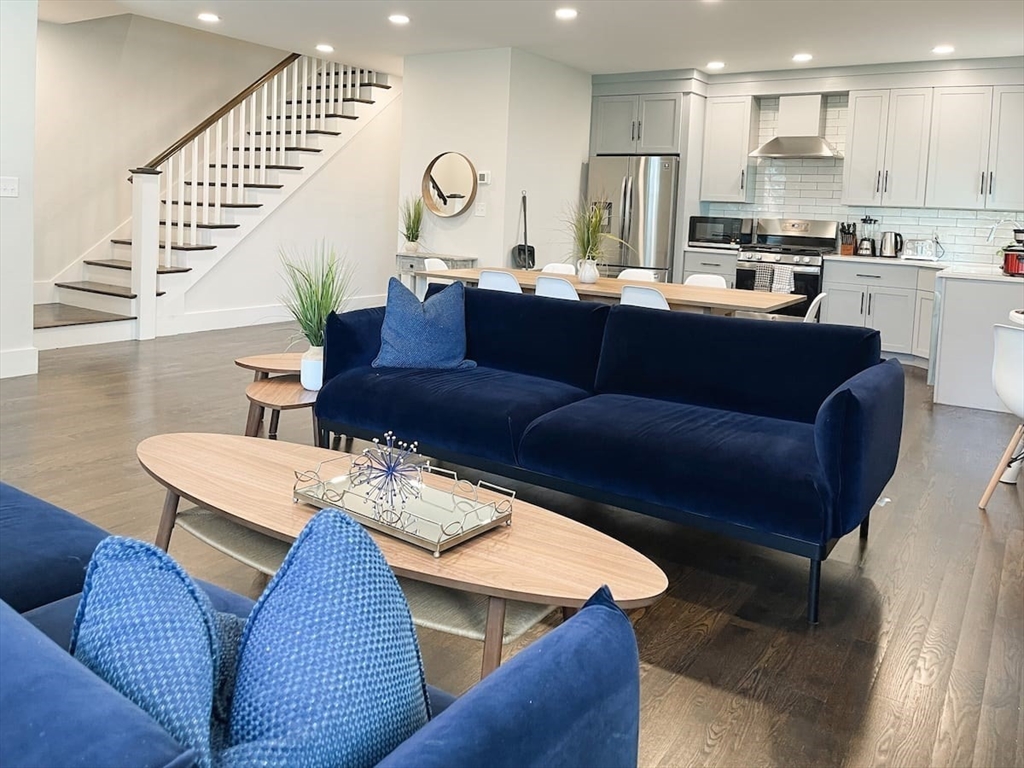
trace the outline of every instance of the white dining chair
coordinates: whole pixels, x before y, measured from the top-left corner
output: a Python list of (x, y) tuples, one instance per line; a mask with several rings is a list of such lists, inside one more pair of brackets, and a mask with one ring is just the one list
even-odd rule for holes
[(448, 271), (448, 264), (439, 258), (429, 257), (424, 260), (424, 268), (428, 271)]
[(492, 290), (513, 293), (522, 293), (522, 289), (515, 276), (507, 272), (491, 270), (482, 270), (479, 278), (478, 287), (485, 290)]
[(670, 308), (664, 295), (658, 289), (651, 287), (627, 285), (622, 287), (620, 299), (620, 304), (624, 305), (644, 307), (655, 309), (669, 310)]
[(819, 321), (820, 310), (822, 302), (827, 295), (826, 293), (819, 293), (811, 302), (807, 310), (803, 319), (803, 323), (815, 323)]
[(574, 265), (566, 263), (551, 263), (544, 266), (541, 271), (544, 273), (548, 273), (574, 275), (577, 273)]
[(538, 296), (579, 301), (579, 296), (575, 288), (569, 281), (562, 277), (539, 275), (536, 280), (535, 294)]
[(724, 288), (728, 288), (728, 284), (725, 278), (721, 275), (707, 274), (692, 274), (684, 280), (684, 285), (701, 287)]
[[(992, 372), (992, 381), (996, 394), (1004, 404), (1020, 421), (1024, 422), (1024, 326), (1015, 326), (995, 325), (994, 330), (994, 354)], [(1021, 460), (1020, 456), (1014, 457), (1014, 452), (1024, 435), (1024, 424), (1018, 426), (1004, 452), (988, 484), (978, 505), (980, 509), (985, 509), (1001, 477), (1004, 477), (1011, 464), (1018, 465)]]
[(654, 272), (646, 269), (632, 268), (628, 268), (623, 270), (618, 274), (617, 278), (623, 280), (630, 280), (656, 282), (656, 276)]

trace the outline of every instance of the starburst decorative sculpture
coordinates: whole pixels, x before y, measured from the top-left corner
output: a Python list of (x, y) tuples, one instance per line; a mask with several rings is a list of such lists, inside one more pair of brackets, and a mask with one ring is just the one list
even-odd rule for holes
[(391, 431), (384, 434), (384, 445), (375, 437), (373, 447), (365, 449), (353, 462), (352, 487), (366, 486), (365, 493), (368, 500), (372, 502), (374, 514), (380, 519), (393, 525), (400, 521), (406, 504), (409, 500), (421, 498), (422, 472), (416, 453), (417, 443), (398, 442)]

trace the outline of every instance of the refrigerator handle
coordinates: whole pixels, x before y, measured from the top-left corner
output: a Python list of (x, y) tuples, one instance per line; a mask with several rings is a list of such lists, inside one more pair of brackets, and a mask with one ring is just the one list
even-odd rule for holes
[[(623, 176), (620, 191), (620, 212), (619, 221), (620, 225), (618, 235), (619, 240), (625, 240), (626, 208), (626, 189), (627, 177)], [(621, 243), (620, 245), (620, 253), (621, 251)]]
[(624, 208), (624, 235), (621, 239), (625, 242), (620, 246), (623, 250), (623, 256), (622, 263), (627, 265), (628, 253), (625, 252), (629, 248), (628, 243), (631, 236), (632, 222), (633, 192), (633, 176), (628, 176), (626, 183), (626, 204)]

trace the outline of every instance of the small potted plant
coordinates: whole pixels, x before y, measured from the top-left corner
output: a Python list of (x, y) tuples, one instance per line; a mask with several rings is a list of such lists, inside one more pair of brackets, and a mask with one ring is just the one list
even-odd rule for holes
[(303, 388), (313, 391), (319, 390), (323, 382), (323, 341), (327, 318), (331, 312), (340, 310), (349, 297), (353, 271), (349, 264), (338, 258), (333, 247), (322, 241), (315, 246), (310, 256), (295, 256), (281, 248), (281, 258), (287, 290), (280, 300), (299, 324), (299, 335), (308, 341), (309, 349), (303, 354), (300, 370), (300, 380)]
[(405, 239), (404, 251), (408, 253), (416, 253), (419, 249), (419, 240), (422, 234), (422, 230), (424, 211), (424, 204), (421, 197), (411, 194), (402, 204), (401, 212), (402, 224), (401, 233)]
[(605, 238), (618, 239), (602, 231), (603, 219), (603, 207), (599, 204), (583, 199), (570, 207), (566, 222), (569, 227), (573, 245), (573, 256), (576, 260), (577, 276), (581, 283), (595, 283), (600, 276), (596, 263), (601, 251), (602, 242)]

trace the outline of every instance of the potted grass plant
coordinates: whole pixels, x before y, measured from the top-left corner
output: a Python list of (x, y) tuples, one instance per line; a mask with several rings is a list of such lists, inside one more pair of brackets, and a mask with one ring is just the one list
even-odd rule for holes
[(303, 354), (300, 370), (300, 380), (304, 389), (315, 391), (321, 389), (323, 377), (323, 341), (327, 318), (330, 313), (341, 309), (349, 297), (352, 280), (352, 267), (337, 256), (334, 247), (321, 240), (308, 255), (295, 255), (282, 247), (281, 256), (286, 288), (280, 300), (299, 324), (299, 335), (308, 341), (309, 349)]
[(408, 253), (416, 253), (419, 249), (419, 240), (422, 234), (424, 211), (424, 204), (421, 196), (411, 195), (403, 203), (401, 209), (402, 226), (401, 233), (405, 239), (404, 251)]
[(583, 283), (595, 283), (600, 276), (595, 262), (599, 257), (603, 240), (613, 236), (602, 231), (603, 219), (603, 209), (601, 205), (593, 203), (585, 199), (581, 200), (570, 207), (566, 221), (571, 236), (573, 248), (573, 257), (576, 261), (578, 280)]

